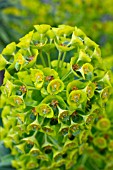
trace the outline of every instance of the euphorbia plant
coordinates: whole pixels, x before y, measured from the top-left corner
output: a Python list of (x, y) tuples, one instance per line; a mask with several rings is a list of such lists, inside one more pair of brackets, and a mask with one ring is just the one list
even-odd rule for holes
[[(101, 53), (98, 45), (86, 36), (85, 33), (76, 27), (72, 27), (67, 25), (61, 25), (57, 28), (54, 28), (49, 25), (42, 25), (34, 25), (35, 29), (23, 37), (18, 44), (14, 43), (14, 42), (5, 47), (0, 56), (0, 70), (6, 69), (5, 70), (3, 85), (1, 87), (1, 103), (3, 127), (1, 127), (1, 139), (3, 139), (5, 146), (11, 149), (11, 154), (15, 156), (15, 158), (12, 163), (15, 168), (24, 170), (29, 169), (38, 169), (42, 170), (49, 169), (70, 169), (74, 167), (79, 156), (83, 154), (88, 145), (87, 139), (91, 132), (92, 126), (99, 116), (105, 112), (105, 106), (110, 94), (111, 85), (110, 82), (110, 73), (103, 67), (103, 63), (101, 57)], [(109, 128), (110, 124), (108, 120), (104, 118), (97, 123), (97, 129), (100, 130), (103, 125), (103, 121), (108, 125), (104, 128)], [(94, 140), (95, 146), (99, 137)]]

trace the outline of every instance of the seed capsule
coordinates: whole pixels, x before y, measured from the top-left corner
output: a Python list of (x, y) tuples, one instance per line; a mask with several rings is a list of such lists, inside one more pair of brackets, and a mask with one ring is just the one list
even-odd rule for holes
[(59, 100), (52, 100), (50, 104), (52, 106), (56, 108), (57, 107), (59, 102), (57, 101)]
[(34, 59), (34, 56), (30, 56), (26, 59), (30, 62)]
[(21, 87), (20, 85), (20, 90), (22, 93), (26, 93), (27, 91), (26, 87), (23, 85)]
[(46, 76), (46, 80), (49, 81), (53, 80), (55, 78), (52, 76)]
[(72, 69), (75, 71), (79, 69), (80, 66), (78, 64), (74, 64), (73, 66), (72, 64)]
[(75, 85), (72, 89), (72, 92), (74, 90), (78, 90), (78, 89)]

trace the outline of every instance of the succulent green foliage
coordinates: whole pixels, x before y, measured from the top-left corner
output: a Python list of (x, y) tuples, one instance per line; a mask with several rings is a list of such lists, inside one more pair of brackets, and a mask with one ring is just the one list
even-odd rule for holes
[[(18, 44), (12, 43), (10, 44), (2, 51), (1, 56), (2, 63), (0, 63), (0, 70), (5, 69), (4, 79), (3, 84), (0, 89), (1, 91), (1, 101), (3, 127), (1, 129), (2, 134), (1, 139), (3, 139), (5, 146), (11, 149), (11, 154), (15, 156), (12, 165), (17, 169), (38, 169), (42, 170), (49, 169), (70, 169), (74, 167), (79, 156), (83, 154), (85, 150), (88, 146), (87, 142), (89, 134), (91, 135), (93, 125), (96, 121), (96, 129), (103, 132), (107, 131), (110, 127), (110, 121), (106, 118), (97, 121), (99, 115), (103, 114), (105, 110), (105, 105), (110, 95), (111, 84), (109, 75), (102, 62), (99, 46), (87, 37), (81, 30), (76, 27), (72, 27), (65, 25), (61, 25), (57, 28), (54, 28), (48, 25), (44, 24), (42, 25), (35, 25), (35, 29), (23, 37)], [(93, 144), (100, 149), (106, 148), (107, 143), (103, 136), (97, 137), (97, 134), (94, 134), (95, 138)], [(109, 143), (110, 150), (112, 150), (112, 143)]]

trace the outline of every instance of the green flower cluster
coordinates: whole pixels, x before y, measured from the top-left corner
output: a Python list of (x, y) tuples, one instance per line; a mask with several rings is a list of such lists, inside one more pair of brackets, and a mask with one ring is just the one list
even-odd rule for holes
[(113, 169), (113, 139), (112, 128), (112, 124), (111, 126), (112, 121), (109, 120), (106, 113), (102, 113), (100, 116), (99, 112), (97, 112), (98, 116), (95, 120), (93, 125), (92, 128), (91, 133), (88, 137), (88, 143), (89, 145), (86, 152), (84, 154), (81, 160), (79, 160), (77, 164), (75, 169), (78, 170), (81, 168), (85, 169), (84, 170), (88, 169), (88, 170), (92, 169), (96, 169), (111, 170)]
[[(103, 131), (110, 128), (110, 123), (108, 119), (105, 118), (97, 119), (105, 113), (105, 106), (109, 98), (111, 89), (110, 76), (110, 72), (103, 67), (103, 63), (101, 57), (101, 53), (98, 45), (89, 38), (79, 28), (66, 25), (61, 25), (57, 28), (44, 24), (42, 25), (34, 25), (35, 29), (20, 39), (18, 44), (14, 43), (14, 42), (6, 46), (0, 55), (0, 70), (5, 69), (4, 79), (3, 84), (0, 89), (1, 91), (1, 102), (3, 127), (0, 127), (1, 132), (1, 137), (4, 141), (5, 146), (11, 149), (11, 154), (15, 156), (15, 160), (12, 163), (15, 168), (24, 170), (29, 169), (46, 170), (44, 169), (52, 170), (53, 168), (57, 169), (70, 169), (75, 165), (79, 155), (82, 155), (88, 146), (88, 137), (91, 136), (92, 125), (97, 121), (97, 129)], [(100, 136), (94, 139), (94, 145), (100, 149), (106, 147), (106, 141)], [(111, 149), (112, 144), (109, 144)]]

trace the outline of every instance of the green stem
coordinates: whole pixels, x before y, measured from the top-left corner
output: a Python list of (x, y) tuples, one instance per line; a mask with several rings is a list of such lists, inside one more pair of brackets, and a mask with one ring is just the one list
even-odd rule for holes
[(43, 66), (46, 67), (46, 64), (44, 58), (42, 54), (42, 52), (40, 52), (40, 56)]
[(93, 170), (99, 170), (97, 166), (98, 165), (95, 165), (93, 160), (89, 159), (89, 162), (88, 160), (89, 164)]
[(57, 70), (58, 70), (61, 57), (62, 53), (63, 52), (59, 51), (58, 60), (57, 66)]
[(43, 35), (44, 34), (40, 34), (41, 40), (42, 43)]
[(37, 131), (35, 131), (33, 135), (35, 137), (37, 133)]
[(41, 127), (43, 123), (45, 118), (43, 117), (40, 123)]
[(44, 140), (46, 144), (48, 142), (47, 139), (47, 134), (45, 132), (44, 136)]
[(30, 55), (31, 57), (32, 55), (32, 54), (29, 47), (27, 48), (29, 49), (27, 49)]
[(62, 68), (62, 66), (66, 56), (66, 52), (64, 52), (63, 56), (60, 67)]
[(54, 138), (53, 140), (51, 136), (48, 136), (51, 141), (54, 145), (54, 146), (58, 147), (56, 148), (60, 150), (62, 148), (57, 144), (59, 143), (55, 142)]
[(50, 39), (50, 44), (52, 44), (53, 39)]
[(81, 162), (82, 166), (83, 164), (84, 166), (87, 159), (87, 155), (85, 153), (82, 158)]
[(48, 61), (49, 68), (51, 68), (51, 64), (50, 55), (51, 54), (47, 53), (46, 52)]
[(64, 75), (61, 80), (63, 81), (72, 73), (72, 69), (71, 71)]

